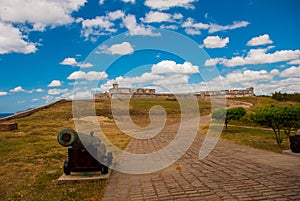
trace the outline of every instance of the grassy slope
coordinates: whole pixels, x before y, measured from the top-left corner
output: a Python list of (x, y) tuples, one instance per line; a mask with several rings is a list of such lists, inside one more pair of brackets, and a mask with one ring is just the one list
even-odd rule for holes
[[(13, 122), (18, 122), (19, 129), (17, 131), (5, 132), (0, 132), (0, 195), (3, 200), (100, 200), (106, 185), (106, 181), (92, 183), (76, 184), (68, 184), (57, 186), (56, 181), (61, 176), (63, 162), (67, 156), (67, 149), (59, 145), (56, 140), (56, 133), (63, 127), (74, 127), (72, 120), (72, 103), (68, 102), (50, 107), (25, 118), (13, 120)], [(258, 128), (254, 128), (248, 129), (235, 127), (231, 125), (228, 132), (223, 131), (222, 138), (235, 142), (278, 152), (272, 131), (264, 131)], [(135, 123), (141, 126), (146, 126), (150, 121), (148, 117), (149, 108), (154, 105), (160, 105), (165, 108), (168, 115), (168, 125), (177, 122), (181, 119), (178, 114), (180, 107), (177, 101), (168, 101), (161, 99), (137, 99), (131, 101), (130, 112)], [(113, 121), (104, 121), (102, 128), (109, 139), (115, 144), (121, 148), (125, 148), (130, 139), (117, 129)], [(286, 104), (291, 104), (273, 101), (269, 98), (254, 97), (243, 100), (254, 104), (256, 109), (271, 105)], [(110, 105), (110, 100), (103, 100), (96, 103), (97, 114), (111, 118)], [(210, 105), (208, 102), (199, 102), (201, 114), (204, 115), (208, 113)], [(202, 126), (200, 132), (204, 134), (205, 128)], [(237, 126), (240, 122), (231, 122)], [(253, 107), (249, 112), (254, 111)]]
[[(299, 102), (285, 102), (277, 101), (269, 97), (247, 97), (245, 98), (232, 98), (232, 100), (248, 102), (253, 104), (252, 108), (247, 109), (247, 113), (241, 120), (237, 121), (230, 121), (228, 131), (223, 130), (222, 134), (222, 138), (233, 142), (250, 146), (275, 152), (281, 153), (282, 151), (277, 144), (272, 130), (263, 128), (263, 129), (257, 125), (251, 122), (249, 115), (255, 111), (255, 110), (267, 107), (276, 106), (295, 105), (299, 105)], [(284, 136), (284, 133), (282, 133), (283, 137), (283, 149), (289, 149), (289, 141), (287, 136)]]

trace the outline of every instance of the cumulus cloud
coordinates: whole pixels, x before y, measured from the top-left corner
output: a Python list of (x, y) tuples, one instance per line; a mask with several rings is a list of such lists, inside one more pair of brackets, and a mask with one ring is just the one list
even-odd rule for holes
[(189, 62), (185, 62), (182, 64), (178, 64), (174, 61), (166, 60), (164, 60), (152, 66), (151, 71), (154, 74), (192, 74), (199, 73), (199, 68), (198, 66), (194, 66)]
[(189, 83), (189, 79), (192, 74), (199, 73), (199, 67), (193, 65), (189, 62), (184, 62), (183, 64), (177, 63), (174, 61), (164, 60), (156, 64), (153, 64), (150, 72), (146, 72), (138, 76), (130, 77), (124, 77), (120, 76), (112, 80), (108, 80), (107, 82), (100, 86), (100, 91), (106, 91), (111, 87), (113, 83), (118, 82), (122, 86), (137, 88), (140, 87), (149, 87), (159, 89), (160, 92), (165, 92), (166, 88), (167, 88), (173, 91), (182, 92), (193, 91)]
[[(6, 12), (1, 12), (0, 33), (1, 33), (0, 46), (0, 54), (12, 53), (12, 52), (28, 54), (29, 53), (33, 53), (37, 51), (37, 43), (29, 42), (27, 33), (22, 32), (22, 30), (26, 30), (26, 32), (35, 31), (45, 31), (46, 26), (54, 27), (63, 25), (71, 23), (75, 21), (71, 15), (73, 11), (77, 11), (79, 8), (85, 4), (86, 0), (80, 0), (68, 1), (70, 0), (54, 1), (45, 0), (33, 1), (12, 0), (8, 1), (0, 1), (0, 10), (4, 11)], [(17, 27), (16, 28), (15, 24), (22, 25)]]
[(154, 23), (169, 22), (173, 22), (172, 15), (168, 13), (161, 12), (155, 11), (150, 11), (150, 12), (146, 14), (145, 18), (141, 18), (143, 19), (141, 20), (147, 23)]
[(115, 20), (123, 18), (125, 15), (123, 11), (119, 10), (113, 12), (109, 12), (107, 16), (108, 16), (108, 18), (114, 21)]
[(88, 68), (93, 67), (93, 64), (89, 63), (77, 62), (75, 58), (73, 58), (67, 57), (69, 58), (65, 58), (62, 62), (59, 63), (62, 65), (67, 65), (75, 67), (73, 66), (75, 66), (83, 68)]
[(193, 2), (197, 2), (199, 0), (146, 0), (145, 3), (145, 5), (153, 9), (162, 10), (167, 10), (173, 7), (183, 7), (187, 9), (193, 9), (194, 7)]
[(13, 89), (9, 91), (12, 93), (23, 92), (25, 92), (25, 90), (20, 86), (18, 86)]
[(50, 91), (49, 89), (47, 93), (50, 95), (58, 95), (69, 92), (69, 90), (67, 89), (50, 89)]
[(257, 46), (261, 45), (272, 44), (273, 42), (270, 38), (268, 34), (266, 34), (256, 37), (253, 38), (247, 42), (247, 46)]
[(283, 77), (292, 77), (299, 78), (300, 72), (300, 66), (296, 67), (297, 66), (293, 66), (291, 67), (286, 69), (280, 73), (280, 76)]
[(1, 35), (0, 42), (0, 54), (5, 54), (14, 52), (17, 53), (22, 53), (26, 54), (33, 53), (37, 51), (36, 44), (28, 41), (26, 39), (22, 34), (19, 29), (18, 29), (7, 23), (4, 23), (0, 21), (0, 31)]
[(209, 28), (209, 26), (210, 25), (199, 22), (195, 22), (194, 19), (190, 18), (188, 18), (184, 23), (183, 21), (182, 27), (185, 28), (186, 33), (192, 35), (199, 35), (201, 34), (201, 30), (204, 30)]
[(61, 81), (57, 80), (53, 80), (48, 86), (49, 87), (57, 87), (62, 86), (62, 85)]
[(0, 1), (0, 8), (5, 8), (5, 12), (1, 12), (1, 17), (2, 21), (16, 23), (30, 23), (37, 27), (46, 26), (54, 26), (67, 24), (71, 23), (75, 20), (71, 15), (72, 12), (77, 10), (85, 4), (86, 0), (77, 0), (71, 1), (67, 0), (57, 1), (42, 0), (36, 1), (11, 0), (9, 1)]
[(73, 73), (69, 75), (67, 79), (70, 80), (79, 80), (83, 79), (91, 81), (94, 80), (103, 80), (107, 78), (109, 76), (104, 72), (100, 72), (92, 71), (86, 72), (80, 71), (77, 71), (73, 72)]
[(176, 25), (161, 25), (160, 28), (162, 29), (166, 29), (177, 30), (178, 28), (178, 26)]
[(246, 21), (236, 21), (231, 25), (225, 25), (211, 24), (209, 26), (209, 31), (207, 32), (212, 33), (220, 31), (232, 30), (235, 29), (248, 26), (250, 23)]
[[(97, 37), (101, 35), (105, 35), (113, 33), (117, 31), (117, 29), (113, 28), (115, 24), (108, 18), (104, 16), (97, 16), (96, 18), (92, 19), (87, 19), (82, 21), (82, 26), (81, 35), (87, 39), (91, 36), (95, 36)], [(114, 14), (111, 14), (111, 18), (115, 18)]]
[(4, 96), (8, 94), (7, 92), (1, 91), (0, 92), (0, 96)]
[(289, 64), (296, 65), (294, 64), (299, 65), (300, 65), (300, 59), (296, 59), (298, 60), (293, 60), (287, 63)]
[(206, 37), (203, 41), (203, 46), (207, 48), (222, 48), (226, 46), (229, 42), (229, 37), (227, 37), (223, 39), (218, 36), (210, 36)]
[(154, 36), (158, 36), (161, 34), (157, 33), (153, 33), (153, 28), (149, 27), (145, 27), (144, 25), (137, 24), (136, 17), (134, 15), (130, 15), (130, 14), (123, 18), (123, 24), (128, 30), (130, 35), (145, 35)]
[(207, 59), (205, 62), (204, 66), (212, 66), (217, 65), (217, 64), (222, 62), (224, 59), (222, 58), (210, 58), (212, 59)]
[(115, 54), (118, 55), (125, 55), (130, 54), (134, 52), (134, 50), (132, 46), (129, 42), (123, 42), (120, 44), (115, 44), (110, 47), (103, 46), (99, 48), (101, 49), (103, 53), (115, 55)]
[(258, 64), (267, 64), (280, 62), (293, 60), (298, 59), (300, 58), (300, 50), (283, 50), (277, 51), (273, 53), (268, 53), (266, 52), (270, 49), (251, 49), (245, 57), (241, 56), (234, 57), (230, 59), (218, 58), (210, 59), (205, 62), (205, 66), (209, 66), (211, 64), (218, 64), (216, 63), (222, 64), (229, 67), (240, 66)]
[(185, 28), (186, 33), (188, 34), (195, 35), (199, 35), (201, 34), (201, 30), (208, 30), (208, 33), (212, 33), (222, 31), (231, 30), (239, 28), (248, 26), (249, 24), (249, 22), (244, 21), (238, 22), (234, 21), (232, 25), (225, 25), (211, 24), (207, 24), (200, 22), (195, 22), (195, 20), (193, 18), (189, 17), (186, 21), (182, 23), (182, 27)]
[(122, 0), (123, 2), (128, 3), (135, 3), (135, 0)]

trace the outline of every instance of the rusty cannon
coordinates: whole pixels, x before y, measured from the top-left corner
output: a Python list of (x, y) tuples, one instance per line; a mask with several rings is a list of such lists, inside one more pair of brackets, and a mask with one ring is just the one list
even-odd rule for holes
[(65, 147), (68, 147), (68, 158), (69, 159), (65, 160), (63, 169), (65, 174), (69, 175), (73, 172), (82, 172), (99, 171), (103, 174), (108, 174), (108, 168), (112, 163), (113, 156), (111, 152), (106, 152), (106, 146), (100, 140), (100, 139), (95, 136), (92, 131), (89, 135), (77, 132), (71, 128), (64, 128), (58, 132), (57, 136), (57, 140), (59, 144)]

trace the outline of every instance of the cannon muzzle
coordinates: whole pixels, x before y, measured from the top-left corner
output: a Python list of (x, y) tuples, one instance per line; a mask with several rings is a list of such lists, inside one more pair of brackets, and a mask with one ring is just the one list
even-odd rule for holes
[(71, 128), (64, 128), (60, 130), (57, 135), (57, 140), (59, 143), (61, 145), (65, 147), (71, 146), (75, 146), (80, 143), (79, 137), (77, 132)]

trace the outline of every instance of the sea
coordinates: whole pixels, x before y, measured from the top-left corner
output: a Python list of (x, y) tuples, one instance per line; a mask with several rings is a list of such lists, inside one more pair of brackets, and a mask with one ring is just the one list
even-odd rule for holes
[(0, 113), (0, 118), (1, 118), (15, 114), (13, 113)]

